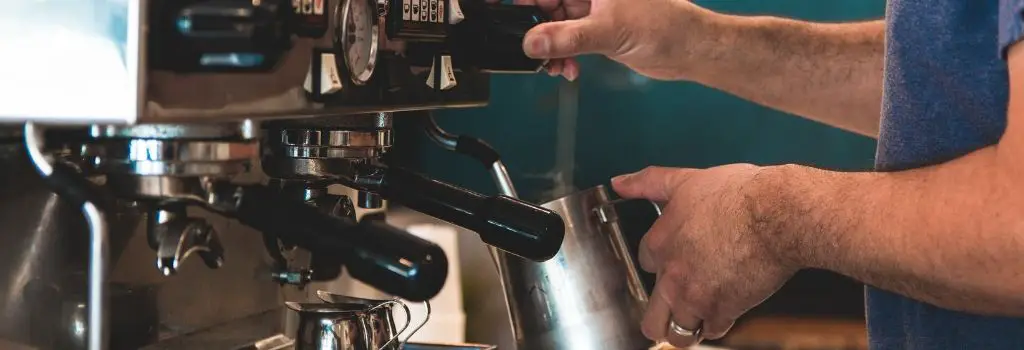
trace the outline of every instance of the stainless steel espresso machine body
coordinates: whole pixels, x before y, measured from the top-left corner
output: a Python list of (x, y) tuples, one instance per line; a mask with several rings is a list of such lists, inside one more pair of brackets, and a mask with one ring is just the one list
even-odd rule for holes
[(4, 92), (0, 121), (32, 121), (66, 124), (208, 123), (247, 119), (316, 117), (435, 108), (476, 107), (486, 105), (489, 98), (489, 72), (514, 73), (537, 72), (544, 63), (525, 57), (519, 46), (524, 31), (544, 18), (535, 8), (483, 4), (479, 1), (423, 0), (182, 0), (59, 0), (42, 2), (17, 2), (0, 15), (0, 50), (8, 54), (0, 71), (0, 91)]
[[(289, 344), (257, 339), (280, 339), (283, 302), (308, 297), (308, 285), (338, 278), (343, 266), (351, 276), (396, 297), (412, 301), (427, 301), (439, 292), (447, 274), (448, 260), (439, 246), (375, 219), (356, 220), (355, 208), (380, 208), (386, 199), (478, 233), (485, 243), (519, 257), (543, 262), (556, 254), (564, 236), (564, 223), (556, 212), (506, 196), (485, 196), (390, 164), (386, 156), (393, 142), (391, 123), (405, 111), (483, 106), (488, 102), (490, 73), (536, 73), (545, 63), (527, 58), (520, 49), (524, 32), (545, 19), (537, 7), (492, 4), (474, 0), (61, 0), (15, 4), (0, 15), (0, 47), (6, 55), (0, 70), (0, 119), (3, 167), (11, 170), (3, 209), (26, 214), (0, 216), (12, 229), (1, 234), (12, 243), (0, 248), (0, 276), (5, 284), (0, 302), (0, 346), (6, 348), (59, 349), (270, 349)], [(352, 197), (329, 191), (336, 184), (356, 190)], [(31, 196), (22, 208), (10, 201)]]

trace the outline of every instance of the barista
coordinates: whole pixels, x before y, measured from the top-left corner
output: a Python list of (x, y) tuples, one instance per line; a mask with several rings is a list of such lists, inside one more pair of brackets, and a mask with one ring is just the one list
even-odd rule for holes
[(868, 284), (866, 296), (870, 345), (878, 349), (917, 348), (1024, 349), (1024, 168), (1024, 45), (1016, 45), (1024, 30), (1024, 0), (888, 0), (887, 19), (867, 22), (824, 24), (769, 17), (746, 17), (716, 13), (684, 0), (518, 0), (543, 7), (558, 21), (542, 25), (529, 32), (523, 46), (531, 57), (552, 59), (547, 72), (573, 80), (584, 74), (574, 56), (599, 53), (653, 79), (698, 82), (774, 108), (878, 139), (876, 172), (837, 172), (796, 165), (768, 166), (733, 164), (703, 170), (654, 167), (612, 179), (613, 188), (624, 198), (643, 198), (665, 203), (665, 213), (643, 238), (640, 256), (643, 269), (657, 274), (657, 282), (642, 326), (647, 337), (683, 346), (724, 336), (738, 317), (770, 296), (801, 268), (822, 268), (850, 276)]

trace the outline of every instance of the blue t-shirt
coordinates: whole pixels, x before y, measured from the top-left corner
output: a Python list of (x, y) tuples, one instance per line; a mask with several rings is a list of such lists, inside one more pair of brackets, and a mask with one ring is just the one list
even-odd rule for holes
[[(882, 120), (875, 168), (880, 171), (894, 171), (942, 163), (978, 149), (997, 143), (1005, 129), (1009, 86), (1006, 63), (1002, 54), (1004, 49), (1021, 38), (1023, 0), (889, 0), (886, 19), (888, 23)], [(869, 287), (866, 294), (870, 343), (874, 349), (1024, 349), (1024, 319), (979, 316), (947, 310), (874, 288)]]

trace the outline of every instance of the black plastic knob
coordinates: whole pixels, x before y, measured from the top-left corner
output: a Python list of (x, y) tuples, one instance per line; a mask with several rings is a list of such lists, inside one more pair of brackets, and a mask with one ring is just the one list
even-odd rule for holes
[(558, 214), (545, 208), (505, 196), (497, 196), (489, 197), (417, 174), (401, 168), (388, 168), (385, 172), (381, 188), (382, 194), (390, 200), (415, 210), (476, 232), (485, 243), (517, 256), (540, 262), (547, 261), (556, 255), (560, 249), (564, 238), (564, 221)]
[(150, 13), (151, 18), (149, 47), (151, 51), (149, 57), (153, 68), (177, 71), (267, 71), (274, 67), (290, 46), (291, 33), (288, 24), (294, 9), (288, 0), (185, 0), (181, 1), (163, 1), (153, 2)]
[(453, 56), (458, 57), (465, 64), (486, 72), (505, 73), (531, 73), (539, 71), (546, 62), (528, 57), (523, 50), (523, 43), (527, 32), (538, 25), (550, 20), (538, 6), (491, 4), (480, 1), (461, 1), (462, 7), (466, 19), (453, 27), (450, 41)]

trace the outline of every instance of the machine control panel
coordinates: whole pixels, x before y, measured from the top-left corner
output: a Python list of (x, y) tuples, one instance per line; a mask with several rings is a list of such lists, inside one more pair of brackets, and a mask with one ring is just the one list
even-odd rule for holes
[(493, 4), (475, 0), (154, 0), (150, 6), (149, 69), (156, 78), (148, 79), (152, 103), (166, 109), (193, 109), (199, 103), (203, 112), (224, 113), (233, 109), (244, 110), (270, 100), (275, 104), (271, 110), (264, 109), (255, 115), (333, 115), (382, 111), (481, 106), (489, 101), (489, 75), (493, 73), (535, 73), (546, 63), (526, 57), (521, 46), (526, 31), (547, 19), (537, 7)]
[(403, 9), (400, 13), (390, 13), (387, 17), (387, 30), (388, 38), (443, 42), (447, 37), (449, 9), (458, 9), (458, 1), (451, 1), (452, 6), (447, 4), (448, 0), (390, 0), (393, 7)]
[(330, 0), (292, 0), (291, 6), (294, 12), (292, 20), (292, 27), (298, 37), (316, 38), (320, 38), (328, 31), (330, 23)]
[[(57, 16), (47, 16), (44, 5), (20, 8), (4, 16), (24, 19), (40, 31), (61, 28), (76, 28), (74, 37), (47, 36), (47, 45), (14, 42), (9, 52), (31, 72), (43, 72), (34, 82), (75, 77), (74, 93), (57, 94), (70, 103), (48, 104), (31, 102), (54, 87), (44, 84), (14, 88), (13, 103), (0, 107), (0, 120), (7, 122), (35, 120), (73, 124), (223, 123), (252, 119), (286, 119), (443, 108), (483, 107), (490, 101), (490, 73), (536, 73), (546, 62), (527, 58), (521, 49), (524, 33), (546, 19), (538, 7), (494, 4), (481, 0), (154, 0), (146, 1), (105, 2), (97, 28), (84, 28), (79, 21)], [(85, 46), (74, 54), (91, 67), (53, 70), (38, 49), (44, 47), (63, 47), (59, 40), (72, 40)], [(15, 31), (0, 32), (17, 38)]]

